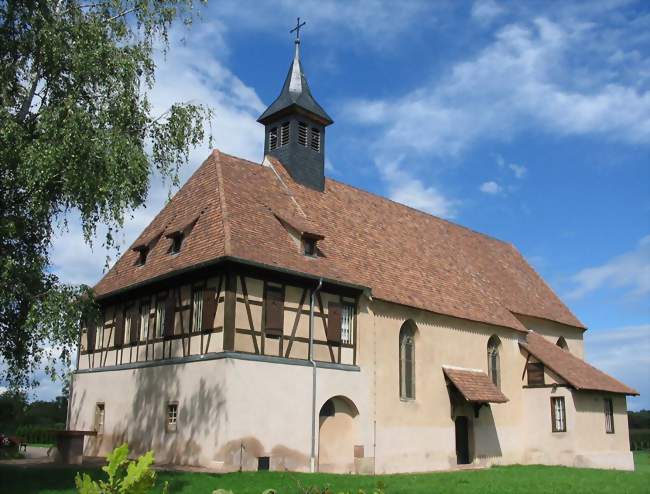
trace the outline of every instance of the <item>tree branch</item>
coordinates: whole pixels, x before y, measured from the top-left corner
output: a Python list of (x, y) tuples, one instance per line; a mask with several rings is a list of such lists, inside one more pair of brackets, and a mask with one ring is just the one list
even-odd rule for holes
[(28, 94), (22, 105), (17, 117), (20, 122), (24, 122), (31, 107), (34, 96), (35, 95), (39, 79), (37, 71), (34, 71), (33, 76), (32, 83)]

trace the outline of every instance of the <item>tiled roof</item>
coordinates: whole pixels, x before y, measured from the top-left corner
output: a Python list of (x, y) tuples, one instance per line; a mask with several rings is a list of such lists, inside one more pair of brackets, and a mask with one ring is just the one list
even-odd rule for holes
[(486, 373), (478, 370), (456, 368), (454, 367), (443, 366), (443, 371), (445, 375), (453, 384), (469, 403), (504, 403), (510, 400), (496, 387)]
[(549, 341), (541, 335), (531, 331), (527, 336), (525, 342), (520, 342), (521, 346), (553, 372), (563, 379), (576, 390), (585, 390), (600, 391), (630, 395), (638, 395), (637, 391), (590, 365), (584, 361)]
[[(526, 331), (514, 313), (544, 318), (580, 328), (584, 327), (530, 266), (512, 245), (331, 179), (326, 179), (324, 192), (319, 192), (294, 182), (279, 161), (267, 157), (264, 166), (230, 156), (215, 150), (133, 244), (165, 230), (179, 218), (188, 218), (201, 214), (177, 256), (168, 253), (171, 240), (163, 237), (152, 246), (144, 266), (135, 267), (138, 254), (129, 249), (94, 289), (99, 297), (178, 270), (188, 269), (226, 256), (369, 288), (376, 298), (434, 312)], [(301, 220), (298, 228), (312, 230), (324, 237), (318, 244), (320, 256), (316, 258), (304, 256), (279, 219), (282, 215)]]

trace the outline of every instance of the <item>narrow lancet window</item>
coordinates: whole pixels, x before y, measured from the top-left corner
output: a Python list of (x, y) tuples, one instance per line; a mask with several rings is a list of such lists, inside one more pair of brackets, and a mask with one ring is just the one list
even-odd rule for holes
[(488, 341), (487, 351), (488, 365), (488, 373), (492, 382), (493, 382), (495, 386), (500, 387), (500, 358), (499, 353), (501, 344), (499, 338), (494, 334)]
[(404, 400), (411, 400), (415, 399), (415, 330), (413, 322), (407, 321), (402, 327), (400, 331), (400, 346), (399, 350), (400, 356), (400, 398)]

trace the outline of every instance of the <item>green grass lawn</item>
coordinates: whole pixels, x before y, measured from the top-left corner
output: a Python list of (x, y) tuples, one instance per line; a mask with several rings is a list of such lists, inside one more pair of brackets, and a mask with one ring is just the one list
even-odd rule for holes
[[(296, 474), (277, 472), (250, 472), (219, 475), (220, 474), (159, 472), (159, 486), (164, 480), (169, 482), (170, 494), (210, 494), (216, 488), (232, 489), (236, 494), (260, 494), (265, 488), (276, 488), (280, 494), (299, 494), (298, 483), (304, 486), (315, 485), (322, 487), (329, 485), (335, 493), (346, 490), (356, 493), (358, 489), (371, 490), (380, 479), (384, 483), (386, 494), (410, 493), (421, 494), (443, 493), (447, 494), (500, 493), (552, 494), (609, 493), (650, 493), (650, 452), (635, 453), (636, 472), (628, 472), (536, 466), (519, 466), (497, 467), (485, 470), (439, 473), (376, 476), (359, 476), (315, 474)], [(38, 468), (0, 465), (0, 492), (7, 494), (73, 494), (74, 476), (77, 468)], [(98, 471), (89, 471), (93, 476), (98, 475)]]

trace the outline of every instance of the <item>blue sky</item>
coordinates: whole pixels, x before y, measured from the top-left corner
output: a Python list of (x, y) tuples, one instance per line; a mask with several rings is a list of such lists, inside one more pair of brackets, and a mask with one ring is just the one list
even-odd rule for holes
[[(307, 23), (302, 32), (303, 63), (313, 94), (336, 122), (327, 130), (327, 175), (514, 243), (589, 329), (586, 338), (587, 360), (642, 391), (642, 397), (630, 399), (631, 409), (650, 408), (650, 4), (642, 1), (540, 2), (428, 2), (383, 2), (379, 1), (339, 2), (222, 0), (209, 6), (189, 31), (175, 31), (167, 57), (158, 56), (158, 78), (151, 100), (161, 114), (172, 102), (192, 100), (213, 106), (217, 114), (213, 124), (216, 144), (223, 151), (261, 162), (264, 129), (254, 121), (279, 92), (292, 56), (293, 44), (289, 31), (299, 14)], [(92, 250), (84, 244), (74, 217), (69, 231), (61, 233), (51, 249), (54, 268), (64, 281), (94, 283), (101, 276), (106, 254), (98, 245)], [(129, 244), (167, 199), (169, 188), (154, 178), (148, 207), (135, 212), (122, 234), (123, 244)], [(209, 153), (207, 145), (193, 152), (191, 165), (182, 170), (185, 179)], [(37, 395), (49, 397), (56, 393), (57, 384), (44, 383)]]

